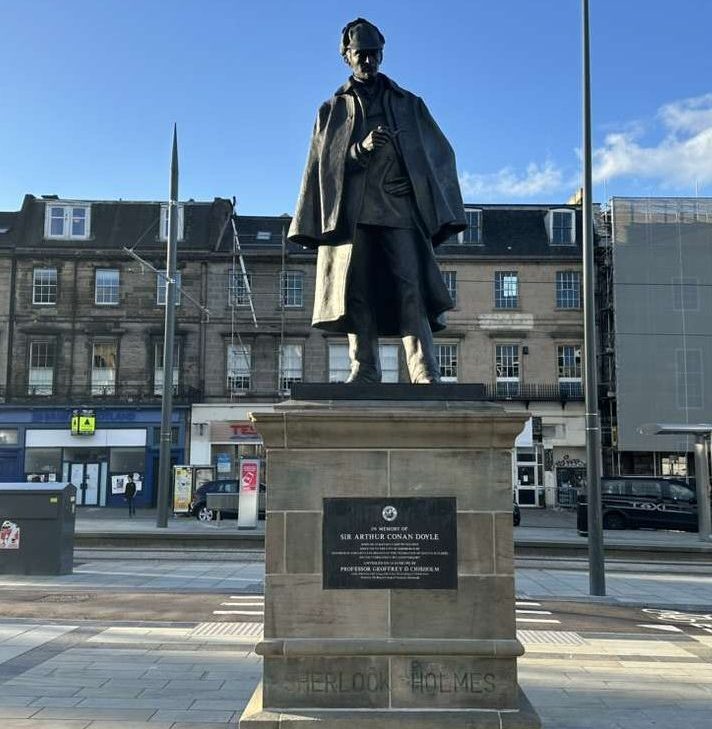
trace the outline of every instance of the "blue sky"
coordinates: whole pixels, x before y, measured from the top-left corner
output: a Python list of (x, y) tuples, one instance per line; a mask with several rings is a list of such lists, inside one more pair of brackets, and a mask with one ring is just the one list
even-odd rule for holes
[[(0, 0), (0, 210), (19, 209), (23, 194), (57, 194), (64, 198), (156, 200), (167, 196), (171, 127), (178, 123), (181, 166), (181, 200), (236, 196), (242, 214), (279, 214), (293, 210), (316, 108), (348, 77), (338, 51), (339, 31), (348, 20), (363, 15), (379, 25), (386, 37), (382, 71), (423, 98), (455, 148), (464, 197), (468, 202), (562, 202), (580, 185), (581, 104), (580, 0), (363, 0), (177, 0), (172, 4), (150, 0)], [(596, 199), (614, 195), (712, 195), (712, 55), (709, 51), (712, 4), (706, 0), (590, 0), (592, 17), (593, 100)]]

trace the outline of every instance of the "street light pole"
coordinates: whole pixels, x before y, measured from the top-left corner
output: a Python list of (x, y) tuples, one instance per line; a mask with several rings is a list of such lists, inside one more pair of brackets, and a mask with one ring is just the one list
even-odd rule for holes
[(177, 254), (178, 220), (178, 168), (177, 129), (174, 123), (168, 210), (168, 225), (166, 267), (165, 319), (163, 357), (163, 379), (157, 503), (157, 527), (167, 528), (170, 487), (172, 432), (173, 376)]
[(605, 572), (603, 543), (600, 468), (601, 439), (598, 406), (598, 385), (595, 328), (595, 309), (592, 192), (590, 70), (589, 25), (589, 0), (582, 0), (583, 6), (583, 203), (584, 344), (585, 412), (588, 503), (588, 542), (590, 595), (605, 596)]
[(698, 536), (700, 541), (709, 542), (712, 523), (710, 504), (709, 475), (709, 460), (707, 436), (702, 434), (696, 434), (694, 447), (695, 463), (695, 477), (698, 507)]

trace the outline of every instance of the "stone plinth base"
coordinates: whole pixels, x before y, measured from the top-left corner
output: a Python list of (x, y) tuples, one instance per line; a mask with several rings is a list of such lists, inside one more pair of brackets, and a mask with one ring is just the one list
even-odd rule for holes
[(516, 638), (512, 518), (511, 449), (527, 418), (487, 403), (457, 402), (289, 402), (273, 413), (257, 413), (253, 417), (267, 450), (266, 578), (264, 639), (255, 649), (264, 658), (262, 683), (240, 721), (240, 727), (289, 727), (317, 721), (326, 729), (353, 727), (509, 729), (539, 727), (536, 715), (518, 688), (516, 662), (524, 650)]
[(538, 715), (522, 691), (518, 692), (516, 704), (514, 710), (478, 709), (453, 711), (445, 710), (363, 710), (353, 709), (345, 710), (263, 709), (262, 684), (255, 691), (239, 721), (239, 729), (303, 729), (308, 725), (320, 729), (540, 729), (541, 725)]

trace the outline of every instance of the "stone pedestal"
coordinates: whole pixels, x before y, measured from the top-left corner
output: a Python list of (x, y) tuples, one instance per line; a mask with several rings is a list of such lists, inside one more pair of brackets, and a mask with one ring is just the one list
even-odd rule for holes
[[(264, 639), (257, 649), (264, 657), (263, 680), (240, 719), (240, 729), (282, 729), (316, 721), (322, 729), (356, 727), (411, 727), (419, 729), (540, 727), (538, 718), (517, 685), (516, 658), (524, 652), (515, 630), (511, 471), (511, 448), (526, 419), (489, 404), (362, 402), (332, 402), (328, 404), (290, 403), (275, 413), (260, 413), (252, 416), (267, 448), (268, 484)], [(442, 589), (396, 588), (324, 589), (323, 499), (341, 498), (389, 499), (454, 497), (457, 533), (456, 588)]]

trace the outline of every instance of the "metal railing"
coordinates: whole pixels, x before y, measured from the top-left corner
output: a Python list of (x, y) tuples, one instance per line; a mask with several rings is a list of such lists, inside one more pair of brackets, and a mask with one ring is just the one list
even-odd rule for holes
[[(51, 403), (64, 403), (68, 401), (81, 401), (87, 403), (150, 403), (155, 404), (161, 402), (161, 395), (151, 383), (118, 383), (114, 385), (99, 387), (95, 385), (87, 385), (83, 387), (73, 387), (69, 389), (62, 387), (54, 387), (48, 394), (46, 386), (17, 388), (8, 390), (5, 394), (5, 402), (19, 402), (36, 404)], [(178, 402), (191, 403), (202, 399), (202, 390), (189, 386), (173, 386), (174, 399)], [(3, 391), (0, 389), (0, 398), (3, 398)]]
[(561, 402), (576, 401), (584, 401), (582, 385), (578, 383), (518, 383), (507, 381), (505, 382), (485, 383), (485, 400), (508, 401), (557, 401)]

